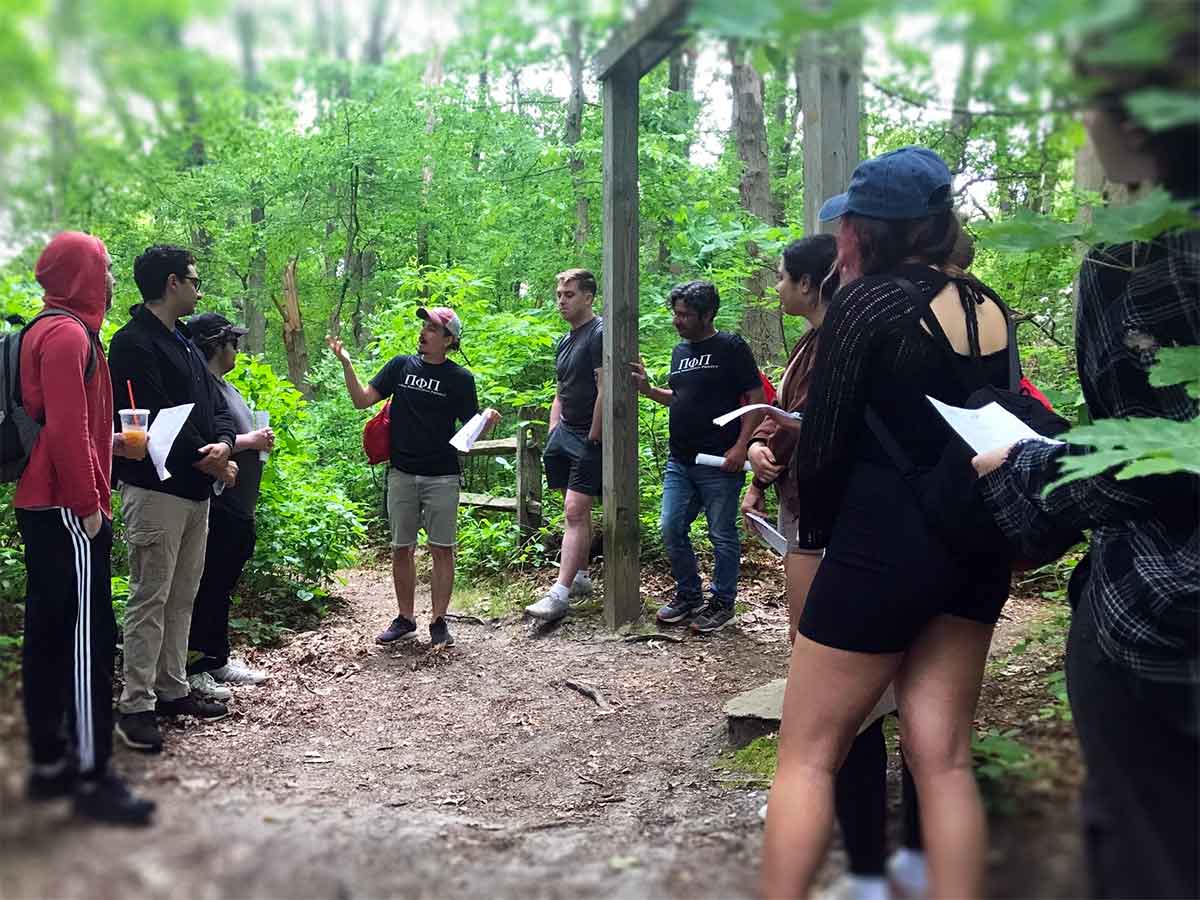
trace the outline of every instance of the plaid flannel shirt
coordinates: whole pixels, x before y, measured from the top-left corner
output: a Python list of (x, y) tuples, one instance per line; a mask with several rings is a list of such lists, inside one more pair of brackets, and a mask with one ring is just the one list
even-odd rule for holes
[[(1003, 465), (982, 479), (982, 491), (1001, 528), (1019, 547), (1034, 547), (1065, 531), (1091, 528), (1090, 564), (1076, 613), (1093, 615), (1102, 651), (1110, 659), (1149, 680), (1200, 683), (1200, 477), (1183, 473), (1119, 481), (1108, 474), (1075, 481), (1044, 495), (1044, 487), (1056, 478), (1060, 456), (1083, 450), (1029, 441), (1016, 445)], [(1200, 230), (1162, 237), (1151, 244), (1125, 245), (1091, 253), (1081, 269), (1076, 328), (1079, 379), (1092, 418), (1161, 417), (1184, 422), (1197, 416), (1197, 404), (1182, 387), (1151, 388), (1146, 374), (1160, 347), (1200, 344)]]

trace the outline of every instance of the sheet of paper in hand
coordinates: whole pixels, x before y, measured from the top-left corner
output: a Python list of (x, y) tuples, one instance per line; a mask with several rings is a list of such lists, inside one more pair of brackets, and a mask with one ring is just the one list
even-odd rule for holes
[(747, 512), (746, 516), (758, 533), (760, 537), (775, 553), (781, 557), (786, 556), (788, 545), (786, 537), (777, 530), (763, 517), (753, 512)]
[(469, 452), (481, 435), (486, 425), (486, 420), (482, 413), (476, 413), (448, 442), (463, 454)]
[(161, 409), (148, 429), (148, 452), (161, 481), (169, 479), (172, 475), (166, 468), (166, 460), (181, 430), (194, 406), (193, 402), (177, 406)]
[(802, 418), (802, 413), (797, 412), (791, 413), (770, 404), (763, 403), (747, 404), (712, 420), (718, 426), (722, 426), (750, 412), (760, 409), (777, 418), (790, 418), (798, 420)]
[(1039, 434), (1018, 418), (995, 402), (990, 403), (978, 409), (965, 409), (948, 405), (928, 396), (928, 400), (951, 427), (978, 455), (991, 450), (1009, 446), (1021, 440), (1033, 439), (1052, 444), (1063, 443)]

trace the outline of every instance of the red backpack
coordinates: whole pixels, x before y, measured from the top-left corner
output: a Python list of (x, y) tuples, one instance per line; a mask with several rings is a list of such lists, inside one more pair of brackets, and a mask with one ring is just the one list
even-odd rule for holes
[(390, 408), (391, 400), (389, 399), (380, 411), (369, 420), (364, 427), (362, 438), (363, 448), (369, 464), (373, 465), (390, 460)]

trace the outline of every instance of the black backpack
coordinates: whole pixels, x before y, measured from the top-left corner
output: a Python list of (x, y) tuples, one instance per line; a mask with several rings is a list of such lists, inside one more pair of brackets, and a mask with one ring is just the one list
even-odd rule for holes
[[(67, 310), (52, 308), (43, 310), (20, 329), (0, 336), (0, 483), (14, 482), (19, 479), (26, 466), (35, 441), (44, 424), (27, 413), (22, 404), (20, 381), (20, 347), (25, 334), (39, 321), (51, 317), (64, 316), (75, 320), (84, 330), (88, 338), (89, 355), (85, 370), (85, 381), (90, 380), (96, 368), (95, 344), (90, 331), (80, 318)], [(12, 324), (21, 324), (19, 319)]]
[[(918, 468), (873, 409), (868, 407), (864, 418), (874, 436), (915, 493), (930, 528), (954, 554), (982, 563), (1004, 564), (1015, 569), (1028, 569), (1054, 561), (1083, 538), (1079, 533), (1057, 545), (1043, 547), (1037, 559), (1021, 558), (998, 526), (984, 500), (978, 478), (971, 462), (976, 453), (954, 430), (940, 459), (932, 468)], [(963, 378), (962, 356), (955, 351), (923, 294), (909, 280), (896, 276), (891, 280), (904, 290), (968, 395), (964, 407), (976, 410), (994, 401), (1039, 434), (1050, 438), (1068, 431), (1070, 424), (1023, 388), (1015, 323), (1009, 309), (993, 291), (973, 279), (951, 278), (964, 296), (972, 377)], [(1008, 385), (1003, 389), (985, 382), (975, 309), (980, 293), (995, 302), (1005, 317), (1008, 334)]]

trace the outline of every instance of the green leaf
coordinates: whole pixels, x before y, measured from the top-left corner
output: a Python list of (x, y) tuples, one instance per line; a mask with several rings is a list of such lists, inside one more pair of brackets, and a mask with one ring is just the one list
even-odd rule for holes
[(1136, 120), (1151, 131), (1162, 131), (1200, 121), (1200, 95), (1194, 92), (1174, 91), (1163, 88), (1148, 88), (1128, 95), (1125, 99), (1125, 103)]
[(1183, 347), (1169, 347), (1160, 349), (1156, 362), (1149, 372), (1149, 383), (1155, 387), (1168, 387), (1179, 384), (1185, 384), (1188, 395), (1194, 399), (1200, 399), (1200, 346), (1187, 346)]
[(1085, 228), (1079, 223), (1058, 221), (1026, 210), (1021, 210), (1010, 218), (995, 222), (981, 224), (977, 227), (980, 243), (985, 247), (1003, 252), (1034, 252), (1067, 243), (1083, 234)]
[(1173, 200), (1163, 188), (1159, 187), (1134, 203), (1123, 205), (1109, 205), (1095, 209), (1091, 227), (1086, 231), (1085, 240), (1092, 244), (1119, 244), (1134, 241), (1147, 241), (1176, 228), (1194, 226), (1197, 222), (1187, 202)]
[(1200, 417), (1183, 422), (1158, 418), (1102, 419), (1089, 425), (1074, 428), (1060, 437), (1067, 443), (1095, 448), (1094, 452), (1083, 455), (1063, 457), (1060, 462), (1061, 477), (1045, 489), (1047, 493), (1074, 481), (1112, 472), (1117, 479), (1125, 480), (1137, 477), (1185, 472), (1200, 474)]

